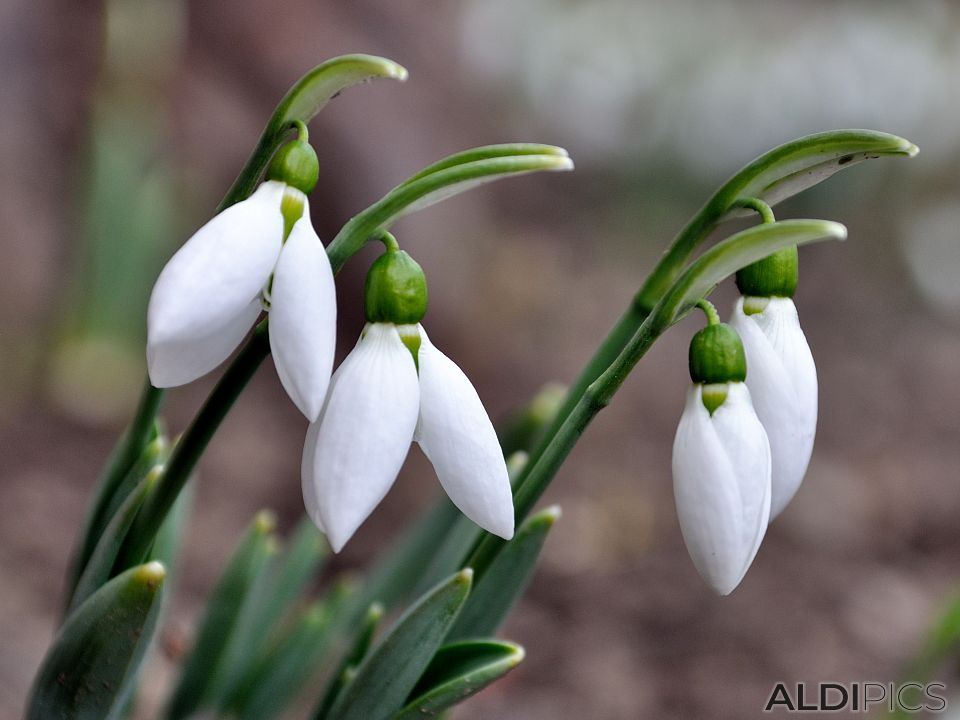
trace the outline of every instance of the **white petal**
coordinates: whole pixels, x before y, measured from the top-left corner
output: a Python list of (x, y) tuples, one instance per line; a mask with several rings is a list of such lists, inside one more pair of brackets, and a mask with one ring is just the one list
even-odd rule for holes
[(305, 508), (309, 516), (320, 531), (324, 532), (322, 521), (320, 515), (313, 474), (317, 440), (320, 427), (319, 421), (309, 424), (305, 439), (301, 467), (301, 482)]
[(310, 222), (306, 207), (303, 216), (294, 226), (280, 254), (272, 285), (269, 329), (272, 354), (281, 383), (295, 404), (310, 421), (316, 420), (323, 405), (331, 375), (335, 349), (336, 295), (332, 270), (326, 253)]
[(251, 308), (273, 269), (281, 247), (283, 227), (280, 205), (284, 184), (267, 181), (249, 198), (228, 208), (199, 229), (168, 262), (161, 272), (151, 294), (148, 312), (148, 369), (154, 386), (167, 387), (186, 383), (210, 371), (226, 358), (245, 334), (238, 332), (239, 318), (256, 317)]
[(701, 402), (701, 386), (693, 385), (688, 391), (686, 404), (675, 438), (673, 450), (674, 493), (680, 525), (687, 548), (701, 577), (719, 594), (727, 595), (739, 584), (756, 553), (767, 526), (770, 502), (770, 453), (765, 434), (750, 405), (748, 391), (740, 382), (728, 385), (728, 397), (712, 417)]
[(327, 401), (318, 424), (312, 479), (319, 518), (334, 551), (338, 552), (382, 499), (394, 481), (404, 461), (415, 430), (419, 408), (419, 389), (416, 368), (411, 354), (401, 340), (394, 325), (372, 324), (367, 327), (364, 335), (333, 376)]
[(509, 540), (514, 533), (514, 512), (511, 488), (506, 464), (493, 426), (473, 386), (457, 365), (433, 346), (421, 328), (422, 342), (418, 357), (420, 380), (420, 417), (416, 439), (434, 467), (441, 483), (454, 504), (473, 521), (490, 532)]
[(810, 460), (816, 430), (818, 395), (815, 363), (799, 323), (794, 302), (787, 298), (771, 298), (763, 312), (750, 315), (744, 314), (742, 297), (736, 304), (730, 323), (739, 333), (743, 341), (747, 363), (747, 381), (756, 411), (767, 432), (773, 459), (771, 519), (777, 516), (786, 506), (799, 488)]

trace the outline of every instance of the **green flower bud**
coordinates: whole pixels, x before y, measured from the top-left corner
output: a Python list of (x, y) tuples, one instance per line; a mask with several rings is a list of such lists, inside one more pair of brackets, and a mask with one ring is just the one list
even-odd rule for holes
[(744, 381), (746, 377), (746, 361), (743, 345), (736, 331), (728, 324), (720, 323), (705, 327), (695, 334), (691, 340), (689, 352), (689, 366), (692, 382), (706, 385), (721, 384)]
[(307, 140), (297, 139), (286, 144), (279, 149), (271, 161), (267, 174), (267, 179), (281, 181), (307, 194), (313, 190), (317, 182), (319, 171), (319, 165), (317, 155)]
[(382, 322), (400, 325), (414, 325), (420, 322), (426, 312), (428, 301), (427, 283), (422, 268), (409, 254), (401, 250), (389, 249), (373, 263), (366, 277), (364, 294), (365, 302), (365, 314), (368, 322)]
[(792, 298), (796, 290), (798, 279), (798, 251), (796, 245), (779, 251), (738, 271), (736, 275), (736, 284), (741, 294), (745, 296), (766, 297), (783, 297)]

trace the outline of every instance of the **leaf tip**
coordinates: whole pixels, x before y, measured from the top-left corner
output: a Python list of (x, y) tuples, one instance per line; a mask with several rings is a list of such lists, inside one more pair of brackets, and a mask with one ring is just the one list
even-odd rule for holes
[(276, 526), (276, 517), (270, 510), (260, 510), (254, 518), (253, 524), (255, 531), (262, 534), (267, 534), (273, 531)]
[(472, 583), (474, 572), (473, 568), (464, 568), (458, 572), (454, 579), (454, 584), (463, 584), (468, 586)]
[(163, 564), (158, 561), (151, 561), (140, 566), (137, 570), (135, 576), (136, 581), (151, 588), (159, 587), (164, 581), (166, 574), (166, 570)]

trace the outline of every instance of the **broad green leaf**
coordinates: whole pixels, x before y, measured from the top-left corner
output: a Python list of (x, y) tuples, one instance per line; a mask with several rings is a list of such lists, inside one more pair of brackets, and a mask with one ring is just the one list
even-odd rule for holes
[(154, 468), (125, 499), (103, 531), (97, 544), (79, 580), (67, 612), (67, 616), (110, 579), (118, 554), (129, 529), (147, 494), (155, 485), (159, 477), (160, 468)]
[(520, 527), (514, 537), (501, 550), (487, 570), (477, 582), (448, 636), (447, 641), (469, 638), (483, 637), (495, 634), (515, 603), (519, 600), (530, 581), (547, 535), (560, 516), (560, 507), (551, 506), (528, 518)]
[(838, 223), (821, 220), (786, 220), (778, 222), (757, 225), (740, 232), (720, 242), (705, 252), (684, 271), (652, 312), (649, 320), (659, 327), (666, 327), (675, 321), (695, 303), (720, 282), (740, 269), (786, 247), (827, 240), (842, 240), (846, 238), (846, 228)]
[(514, 643), (492, 640), (475, 640), (448, 644), (440, 647), (411, 694), (411, 698), (405, 707), (394, 716), (394, 720), (415, 720), (426, 717), (434, 717), (483, 689), (516, 667), (524, 658), (524, 649)]
[(151, 562), (126, 571), (100, 588), (72, 613), (59, 632), (43, 661), (33, 685), (26, 720), (118, 720), (133, 690), (133, 679), (152, 638), (160, 603), (165, 571), (161, 563)]
[(308, 72), (288, 91), (275, 110), (262, 134), (255, 150), (219, 207), (219, 211), (249, 196), (256, 187), (272, 156), (282, 143), (287, 133), (297, 121), (307, 123), (334, 97), (347, 87), (372, 79), (381, 78), (405, 81), (408, 73), (402, 66), (385, 58), (361, 54), (353, 54), (336, 57), (319, 65)]
[(469, 594), (473, 572), (466, 568), (440, 584), (402, 615), (390, 632), (367, 656), (357, 669), (352, 681), (345, 686), (326, 717), (338, 720), (381, 720), (389, 718), (401, 708), (447, 633)]
[(376, 602), (369, 606), (350, 646), (346, 652), (337, 670), (332, 674), (326, 691), (314, 715), (317, 719), (327, 717), (331, 707), (342, 689), (347, 683), (351, 682), (356, 673), (358, 667), (368, 652), (385, 611), (382, 604)]
[(329, 650), (332, 626), (330, 614), (324, 603), (318, 602), (305, 609), (295, 621), (290, 624), (265, 653), (260, 656), (237, 687), (236, 694), (229, 704), (229, 716), (241, 720), (265, 720), (280, 715), (289, 704), (301, 691), (316, 672), (320, 661)]
[[(456, 163), (438, 170), (421, 172), (394, 188), (381, 199), (348, 221), (327, 248), (334, 272), (368, 240), (379, 232), (388, 229), (392, 223), (402, 216), (424, 208), (472, 188), (495, 180), (540, 171), (573, 169), (573, 163), (561, 149), (555, 148), (553, 154), (514, 154)], [(445, 160), (432, 167), (445, 164)]]
[(231, 637), (250, 594), (251, 587), (263, 570), (272, 550), (273, 540), (271, 534), (274, 524), (273, 517), (262, 511), (255, 519), (237, 548), (208, 601), (193, 647), (184, 664), (179, 681), (171, 698), (167, 713), (168, 720), (176, 720), (189, 717), (205, 707), (209, 707), (218, 689), (223, 684), (222, 665)]

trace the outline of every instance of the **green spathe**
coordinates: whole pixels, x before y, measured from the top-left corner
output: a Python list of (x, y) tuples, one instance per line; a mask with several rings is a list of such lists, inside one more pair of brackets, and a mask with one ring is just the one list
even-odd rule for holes
[(724, 323), (707, 326), (695, 334), (691, 340), (689, 352), (689, 366), (691, 378), (695, 383), (706, 384), (724, 384), (730, 382), (742, 382), (746, 377), (746, 360), (743, 346), (739, 336), (733, 328)]
[(313, 190), (317, 182), (319, 173), (319, 165), (317, 156), (311, 145), (305, 139), (297, 139), (282, 146), (272, 160), (267, 172), (267, 179), (281, 181), (307, 194)]
[(763, 297), (781, 297), (792, 298), (796, 290), (798, 281), (798, 250), (796, 246), (785, 248), (739, 270), (736, 275), (736, 285), (743, 296)]
[(374, 262), (367, 275), (365, 286), (365, 312), (367, 321), (373, 323), (392, 323), (398, 325), (417, 325), (426, 313), (428, 301), (427, 283), (421, 266), (406, 252), (398, 249), (389, 249)]

